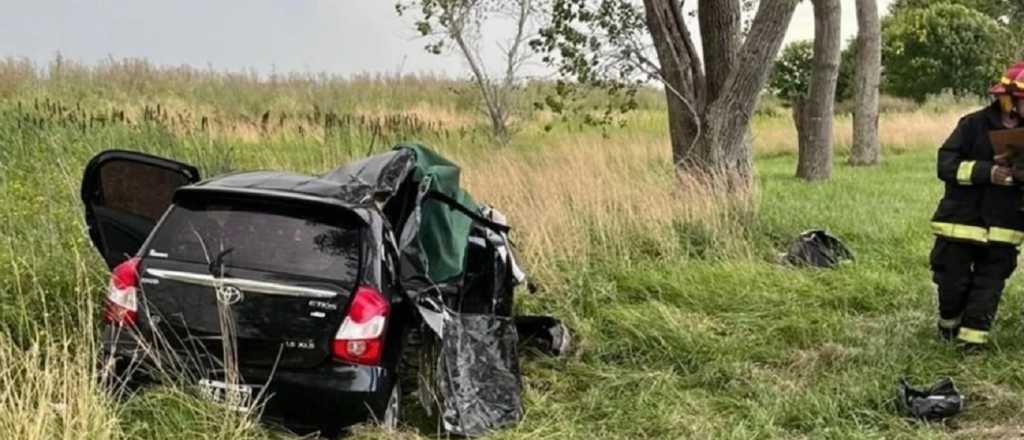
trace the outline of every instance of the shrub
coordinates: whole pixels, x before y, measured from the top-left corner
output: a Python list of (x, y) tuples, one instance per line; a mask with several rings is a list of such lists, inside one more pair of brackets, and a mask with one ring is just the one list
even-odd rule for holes
[(928, 95), (940, 93), (946, 90), (958, 96), (983, 94), (1000, 73), (1013, 53), (1012, 34), (996, 20), (982, 13), (958, 4), (939, 3), (923, 9), (903, 9), (883, 21), (883, 64), (885, 68), (883, 91), (897, 96), (908, 97), (922, 103)]

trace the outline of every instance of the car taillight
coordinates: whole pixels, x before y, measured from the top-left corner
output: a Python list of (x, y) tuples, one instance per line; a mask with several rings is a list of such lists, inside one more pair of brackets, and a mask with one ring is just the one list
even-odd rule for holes
[(385, 326), (390, 309), (388, 301), (375, 289), (368, 287), (359, 287), (356, 291), (350, 305), (349, 310), (336, 335), (333, 344), (333, 353), (335, 358), (348, 362), (365, 365), (376, 365), (380, 362), (382, 351)]
[(120, 264), (113, 269), (110, 282), (108, 294), (105, 303), (104, 320), (109, 323), (120, 326), (132, 326), (136, 323), (137, 308), (137, 291), (139, 286), (137, 269), (140, 260), (137, 256)]

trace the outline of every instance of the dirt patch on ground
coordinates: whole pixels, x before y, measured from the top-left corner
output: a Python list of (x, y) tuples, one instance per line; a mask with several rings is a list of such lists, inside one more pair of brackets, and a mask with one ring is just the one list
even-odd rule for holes
[(954, 438), (960, 439), (983, 440), (1001, 440), (1024, 439), (1024, 425), (1014, 424), (1009, 424), (1005, 425), (965, 426), (954, 434)]
[(830, 342), (814, 348), (799, 350), (792, 352), (789, 357), (791, 369), (799, 371), (813, 371), (823, 369), (828, 369), (834, 366), (842, 364), (852, 356), (856, 354), (854, 349), (849, 348), (840, 344)]

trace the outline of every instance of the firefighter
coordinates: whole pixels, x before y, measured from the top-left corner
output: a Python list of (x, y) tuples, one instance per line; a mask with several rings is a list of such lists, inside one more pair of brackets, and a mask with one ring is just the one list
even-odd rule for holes
[(945, 193), (933, 217), (931, 225), (936, 239), (930, 257), (933, 280), (937, 286), (939, 307), (938, 333), (945, 340), (955, 340), (969, 347), (982, 347), (989, 341), (989, 334), (1006, 281), (1016, 268), (1019, 245), (1024, 241), (1024, 218), (1020, 187), (1015, 187), (1011, 168), (1003, 159), (994, 157), (993, 145), (989, 137), (991, 131), (1022, 127), (1024, 118), (1024, 60), (1010, 67), (1003, 78), (988, 91), (995, 100), (990, 106), (962, 118), (954, 131), (938, 151), (937, 175), (945, 184)]

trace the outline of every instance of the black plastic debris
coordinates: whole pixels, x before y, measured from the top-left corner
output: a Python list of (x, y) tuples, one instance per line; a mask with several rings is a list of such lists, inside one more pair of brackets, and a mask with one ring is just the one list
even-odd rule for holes
[(449, 433), (469, 437), (478, 437), (495, 430), (514, 425), (520, 421), (523, 416), (520, 373), (518, 361), (516, 328), (511, 318), (484, 314), (453, 314), (445, 323), (438, 373), (444, 429)]
[(838, 238), (823, 230), (810, 230), (802, 233), (791, 243), (786, 253), (781, 256), (781, 261), (785, 264), (796, 266), (807, 266), (823, 268), (835, 268), (845, 261), (854, 261), (854, 255)]
[(525, 280), (525, 275), (517, 265), (508, 239), (504, 215), (485, 205), (470, 227), (463, 275), (444, 286), (439, 285), (416, 296), (418, 310), (432, 334), (430, 351), (426, 358), (435, 365), (426, 381), (420, 380), (420, 398), (428, 411), (438, 409), (444, 432), (465, 437), (477, 437), (518, 423), (523, 417), (521, 374), (519, 366), (519, 342), (513, 308), (515, 288)]
[(571, 347), (571, 335), (567, 327), (558, 319), (548, 316), (520, 316), (515, 317), (515, 323), (519, 339), (519, 346), (520, 350), (534, 351), (548, 356), (559, 357), (568, 353)]
[(922, 420), (936, 421), (951, 417), (961, 412), (963, 407), (963, 398), (951, 378), (945, 377), (936, 382), (932, 387), (925, 389), (914, 388), (902, 377), (899, 382), (899, 402), (906, 416)]

